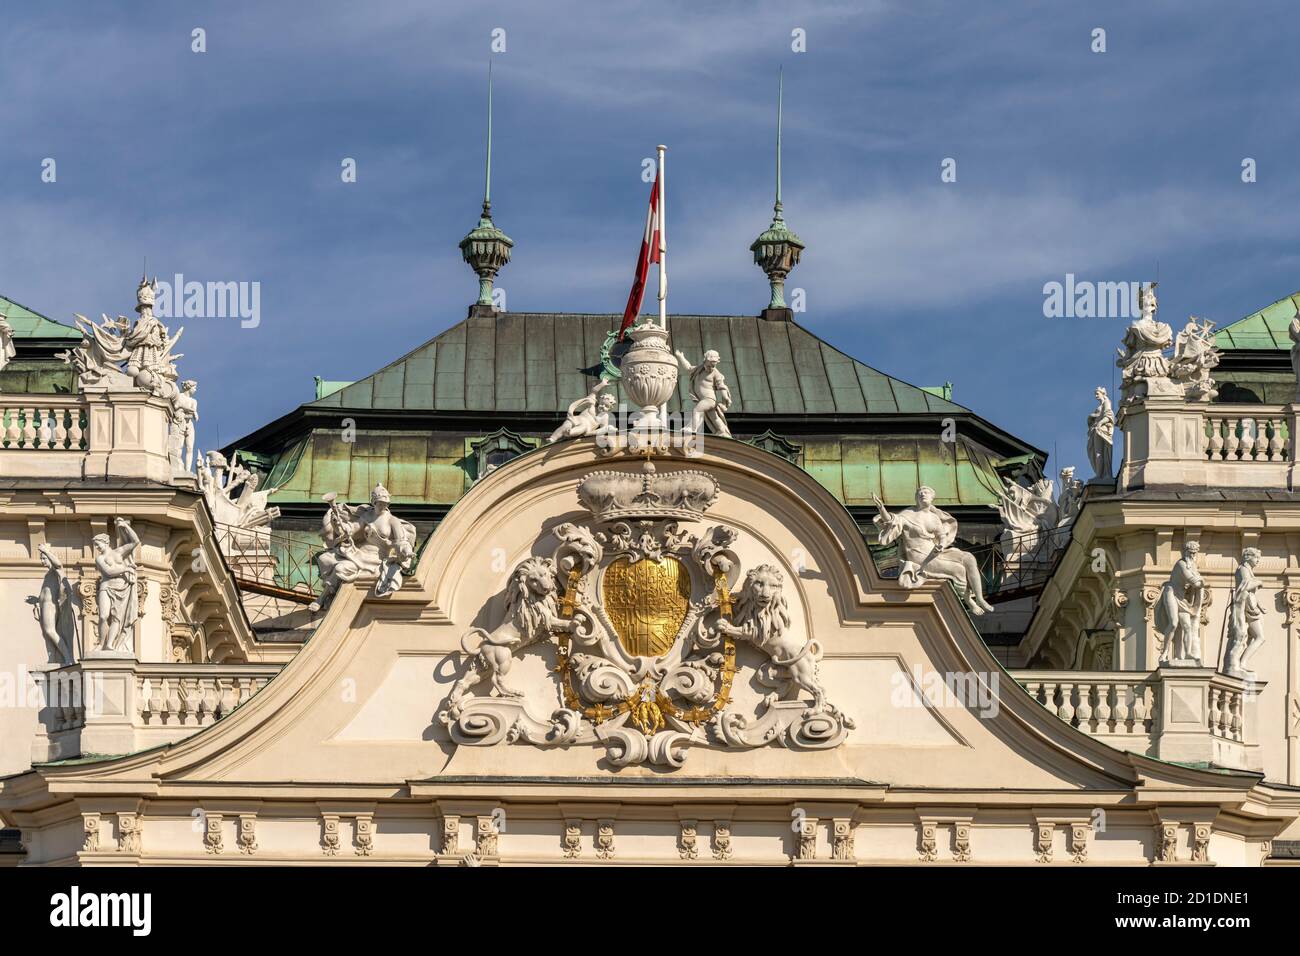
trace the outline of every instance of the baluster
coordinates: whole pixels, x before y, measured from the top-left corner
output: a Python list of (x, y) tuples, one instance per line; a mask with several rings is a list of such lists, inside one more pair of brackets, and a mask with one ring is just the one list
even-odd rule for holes
[(70, 448), (83, 449), (87, 448), (86, 430), (89, 425), (84, 408), (77, 408), (71, 414), (72, 423), (70, 437)]
[(1067, 723), (1073, 724), (1075, 709), (1073, 703), (1073, 692), (1074, 684), (1071, 682), (1064, 682), (1060, 685), (1061, 695), (1061, 704), (1057, 707), (1057, 713), (1058, 717)]
[(1209, 435), (1207, 453), (1210, 460), (1215, 461), (1221, 460), (1224, 445), (1223, 428), (1223, 423), (1217, 416), (1208, 418)]
[(1241, 451), (1241, 458), (1242, 462), (1255, 460), (1255, 452), (1257, 441), (1257, 422), (1252, 418), (1242, 418), (1241, 423), (1242, 440)]
[(151, 713), (150, 708), (151, 682), (148, 677), (143, 677), (139, 686), (138, 699), (138, 716), (147, 724)]
[(1243, 712), (1244, 700), (1243, 695), (1234, 692), (1230, 698), (1230, 712), (1229, 729), (1232, 739), (1238, 741), (1242, 740), (1244, 735), (1243, 718)]
[(1045, 682), (1043, 685), (1043, 696), (1040, 702), (1049, 712), (1056, 713), (1056, 708), (1055, 701), (1056, 697), (1057, 685), (1051, 682)]
[(1282, 423), (1280, 419), (1271, 419), (1269, 423), (1270, 427), (1269, 456), (1269, 461), (1285, 461), (1285, 442), (1282, 436)]
[(1115, 689), (1115, 685), (1109, 682), (1098, 685), (1098, 699), (1095, 714), (1098, 724), (1098, 732), (1112, 732), (1111, 721), (1112, 715), (1111, 696)]
[(1208, 719), (1210, 734), (1215, 735), (1219, 733), (1222, 714), (1222, 706), (1221, 693), (1219, 689), (1214, 687), (1210, 687), (1208, 696), (1209, 702), (1209, 717)]
[(218, 683), (221, 689), (220, 700), (220, 716), (224, 717), (231, 713), (237, 705), (239, 701), (238, 693), (233, 680), (228, 681), (219, 679)]
[(174, 682), (164, 679), (164, 691), (166, 702), (166, 712), (170, 720), (179, 721), (181, 717), (182, 707), (180, 694), (177, 688), (179, 681)]
[(1238, 419), (1234, 418), (1225, 418), (1224, 421), (1225, 426), (1226, 438), (1224, 458), (1228, 461), (1233, 461), (1237, 460), (1237, 452), (1240, 445), (1240, 439), (1238, 433)]
[(1092, 698), (1094, 688), (1093, 684), (1081, 683), (1078, 687), (1078, 696), (1079, 700), (1076, 713), (1079, 729), (1088, 732), (1092, 732), (1091, 721), (1093, 715)]
[(1133, 691), (1130, 685), (1118, 685), (1114, 687), (1116, 697), (1114, 710), (1115, 728), (1116, 733), (1132, 733), (1132, 709)]
[(54, 448), (64, 450), (68, 448), (68, 422), (70, 418), (69, 409), (52, 409), (53, 421), (54, 425), (52, 439)]
[(151, 687), (149, 695), (149, 709), (154, 718), (158, 719), (165, 716), (162, 712), (165, 700), (165, 694), (162, 687), (162, 681), (155, 683), (151, 682)]
[(1133, 730), (1137, 734), (1147, 730), (1146, 722), (1150, 711), (1147, 698), (1148, 690), (1147, 685), (1136, 685), (1132, 708)]
[(206, 724), (214, 722), (217, 718), (217, 709), (219, 702), (219, 688), (210, 678), (201, 681), (202, 690), (200, 723)]

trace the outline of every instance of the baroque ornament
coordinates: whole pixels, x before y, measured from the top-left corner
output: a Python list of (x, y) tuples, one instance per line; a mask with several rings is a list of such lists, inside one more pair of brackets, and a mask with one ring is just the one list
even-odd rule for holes
[[(533, 555), (520, 562), (510, 575), (496, 626), (470, 629), (461, 640), (463, 673), (452, 687), (439, 716), (457, 745), (478, 746), (520, 743), (543, 747), (583, 745), (602, 747), (612, 767), (646, 763), (674, 768), (682, 766), (690, 747), (749, 748), (778, 744), (794, 749), (830, 749), (843, 742), (854, 723), (828, 700), (817, 669), (822, 647), (794, 628), (784, 592), (784, 575), (774, 564), (759, 565), (742, 577), (736, 530), (717, 524), (698, 534), (683, 530), (683, 521), (699, 521), (720, 492), (716, 480), (705, 472), (685, 470), (659, 474), (647, 460), (641, 472), (594, 471), (579, 484), (578, 499), (591, 515), (591, 526), (565, 521), (537, 542), (554, 546), (552, 557)], [(732, 706), (739, 640), (750, 644), (765, 656), (755, 680), (771, 690), (752, 712)], [(529, 694), (507, 682), (516, 658), (529, 650), (553, 657), (554, 688)]]

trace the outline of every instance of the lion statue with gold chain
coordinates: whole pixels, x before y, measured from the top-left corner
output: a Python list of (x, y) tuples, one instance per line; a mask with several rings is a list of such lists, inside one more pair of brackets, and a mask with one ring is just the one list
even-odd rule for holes
[(717, 626), (720, 631), (734, 639), (743, 639), (768, 655), (772, 679), (763, 682), (778, 689), (765, 697), (764, 703), (770, 705), (795, 688), (813, 695), (813, 704), (808, 714), (829, 710), (819, 674), (820, 644), (814, 639), (803, 641), (790, 629), (791, 619), (783, 591), (784, 579), (779, 569), (768, 563), (749, 570), (736, 603), (732, 621), (721, 620)]

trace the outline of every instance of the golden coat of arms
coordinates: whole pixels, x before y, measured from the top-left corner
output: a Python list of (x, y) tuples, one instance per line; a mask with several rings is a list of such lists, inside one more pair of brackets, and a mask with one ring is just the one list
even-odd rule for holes
[(686, 619), (691, 599), (691, 579), (687, 568), (675, 557), (665, 556), (659, 561), (645, 559), (634, 562), (627, 556), (617, 559), (604, 570), (602, 582), (605, 610), (623, 647), (633, 656), (659, 656), (671, 650)]

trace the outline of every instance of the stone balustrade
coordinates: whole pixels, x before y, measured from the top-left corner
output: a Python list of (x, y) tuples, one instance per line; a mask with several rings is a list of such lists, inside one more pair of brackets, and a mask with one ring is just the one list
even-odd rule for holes
[(281, 669), (279, 664), (229, 664), (145, 663), (118, 657), (88, 658), (80, 663), (44, 672), (46, 702), (40, 713), (32, 758), (34, 762), (56, 760), (80, 754), (125, 754), (180, 740), (216, 722), (253, 697)]
[(48, 479), (141, 478), (165, 482), (172, 480), (172, 470), (167, 453), (167, 438), (171, 410), (168, 402), (140, 390), (113, 392), (100, 390), (71, 394), (37, 395), (0, 395), (0, 477), (11, 478), (39, 477)]
[(1149, 672), (1105, 672), (1017, 670), (1011, 673), (1033, 698), (1064, 722), (1116, 748), (1176, 762), (1203, 763), (1234, 769), (1259, 770), (1261, 765), (1254, 709), (1265, 684), (1247, 682), (1220, 674), (1209, 668), (1165, 668)]
[(1205, 425), (1203, 451), (1207, 461), (1247, 464), (1270, 462), (1274, 463), (1291, 461), (1294, 456), (1290, 443), (1287, 410), (1278, 406), (1240, 405), (1209, 405), (1204, 407), (1202, 417)]
[(1287, 490), (1296, 489), (1294, 437), (1297, 433), (1300, 405), (1222, 404), (1186, 400), (1178, 395), (1156, 395), (1128, 399), (1118, 409), (1118, 424), (1124, 435), (1124, 458), (1118, 478), (1120, 491), (1163, 485), (1212, 488), (1271, 488)]
[(7, 451), (84, 451), (88, 445), (87, 435), (88, 421), (86, 408), (78, 396), (69, 395), (39, 396), (38, 401), (20, 401), (0, 396), (0, 449)]

